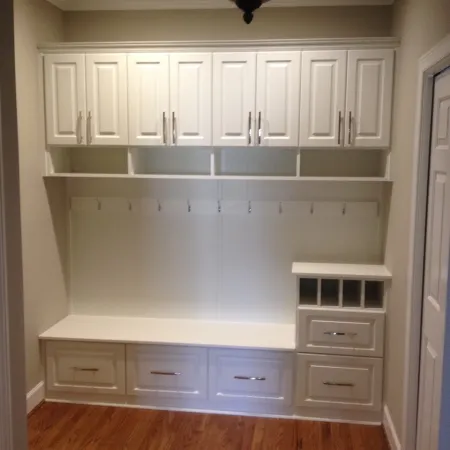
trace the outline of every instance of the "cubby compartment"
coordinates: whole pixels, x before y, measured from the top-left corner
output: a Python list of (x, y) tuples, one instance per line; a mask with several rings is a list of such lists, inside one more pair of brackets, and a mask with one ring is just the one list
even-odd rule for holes
[(216, 151), (215, 158), (215, 167), (216, 175), (241, 176), (269, 176), (292, 177), (296, 176), (297, 149), (254, 147), (256, 148), (223, 148)]
[(321, 279), (321, 306), (339, 306), (339, 289), (340, 281), (336, 279)]
[(305, 278), (299, 278), (299, 305), (307, 305), (311, 306), (313, 305), (317, 305), (318, 301), (319, 280), (315, 279)]
[(79, 148), (52, 148), (48, 153), (48, 170), (49, 174), (128, 174), (128, 150), (125, 148), (111, 148), (81, 147)]
[(342, 280), (343, 285), (342, 306), (350, 308), (356, 308), (361, 307), (362, 297), (362, 282), (359, 280)]
[(365, 281), (365, 300), (364, 302), (365, 308), (369, 308), (378, 309), (384, 307), (384, 298), (385, 294), (384, 283), (381, 281)]
[(210, 175), (210, 169), (211, 165), (210, 161), (211, 149), (173, 148), (164, 147), (162, 148), (135, 148), (131, 150), (132, 174), (141, 175)]

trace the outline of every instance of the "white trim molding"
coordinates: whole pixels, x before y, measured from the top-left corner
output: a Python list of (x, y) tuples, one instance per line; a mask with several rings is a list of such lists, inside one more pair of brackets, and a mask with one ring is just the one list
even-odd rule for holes
[(391, 450), (400, 450), (402, 449), (399, 438), (390, 414), (389, 408), (385, 404), (384, 408), (383, 421), (383, 427)]
[(404, 449), (412, 450), (416, 448), (417, 415), (420, 367), (420, 349), (423, 285), (423, 267), (425, 244), (426, 218), (429, 160), (434, 76), (450, 65), (450, 34), (445, 39), (423, 56), (419, 61), (418, 78), (417, 109), (413, 161), (413, 176), (411, 188), (412, 196), (411, 226), (410, 231), (408, 278), (407, 298), (410, 302), (407, 311), (406, 355), (404, 375), (405, 381), (401, 443)]
[(38, 405), (44, 401), (45, 397), (45, 385), (44, 381), (42, 381), (36, 385), (33, 389), (28, 392), (26, 397), (27, 401), (27, 414), (30, 414)]

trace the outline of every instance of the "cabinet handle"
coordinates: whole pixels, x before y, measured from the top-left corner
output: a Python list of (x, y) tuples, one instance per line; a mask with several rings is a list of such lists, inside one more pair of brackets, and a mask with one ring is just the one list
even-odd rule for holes
[(262, 123), (262, 114), (263, 113), (259, 112), (258, 119), (258, 145), (261, 145), (262, 137), (262, 131), (261, 127)]
[(266, 378), (264, 377), (256, 377), (238, 376), (234, 376), (235, 379), (240, 380), (257, 381), (266, 381)]
[(163, 144), (166, 145), (167, 145), (167, 129), (166, 118), (166, 114), (167, 113), (163, 112)]
[(88, 372), (99, 372), (99, 369), (97, 368), (87, 368), (73, 367), (71, 368), (75, 371)]
[(176, 126), (177, 128), (176, 121), (176, 116), (174, 111), (172, 114), (172, 136), (173, 144), (175, 145), (177, 142), (177, 135)]
[(352, 124), (353, 116), (352, 118), (352, 113), (350, 110), (349, 115), (349, 119), (348, 136), (348, 145), (352, 145)]
[(342, 123), (342, 113), (343, 112), (339, 111), (338, 122), (338, 145), (341, 145), (341, 141)]
[(328, 382), (323, 382), (323, 385), (334, 387), (353, 387), (356, 385), (352, 383), (342, 383), (330, 382), (326, 381)]
[(79, 111), (78, 117), (77, 120), (76, 130), (77, 140), (77, 144), (82, 144), (83, 142), (82, 129), (82, 125), (83, 115), (82, 111)]
[(325, 334), (323, 335), (336, 336), (349, 336), (353, 337), (357, 335), (357, 333), (349, 332), (336, 332), (328, 331), (323, 333)]
[(93, 112), (89, 111), (87, 121), (87, 131), (88, 143), (89, 145), (92, 144), (93, 140), (92, 135), (92, 113)]
[(252, 114), (253, 113), (249, 112), (248, 127), (248, 145), (251, 145), (252, 141)]
[(179, 372), (173, 372), (155, 371), (151, 371), (151, 374), (154, 375), (172, 376), (179, 376), (182, 374)]

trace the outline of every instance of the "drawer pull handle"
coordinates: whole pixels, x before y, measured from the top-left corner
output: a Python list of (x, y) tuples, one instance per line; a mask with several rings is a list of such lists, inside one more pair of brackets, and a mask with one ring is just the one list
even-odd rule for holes
[(257, 381), (266, 381), (266, 378), (264, 377), (256, 377), (238, 376), (233, 377), (238, 380), (242, 380)]
[(99, 369), (97, 368), (84, 368), (74, 367), (72, 368), (74, 371), (89, 372), (99, 372)]
[(336, 336), (348, 336), (353, 337), (357, 335), (357, 333), (349, 332), (334, 332), (328, 331), (323, 333), (325, 334), (323, 335)]
[(324, 385), (334, 387), (353, 387), (356, 386), (352, 383), (345, 383), (327, 382), (323, 382)]
[(172, 376), (179, 376), (182, 374), (179, 372), (170, 372), (156, 371), (152, 371), (151, 374), (154, 375)]

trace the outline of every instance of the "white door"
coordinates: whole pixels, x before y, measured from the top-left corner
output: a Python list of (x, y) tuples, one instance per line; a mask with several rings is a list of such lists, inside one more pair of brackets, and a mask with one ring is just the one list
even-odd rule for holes
[(257, 114), (256, 121), (256, 145), (279, 147), (285, 146), (290, 147), (298, 147), (299, 142), (298, 135), (298, 129), (300, 98), (300, 72), (301, 52), (265, 52), (257, 54), (257, 83), (256, 110)]
[(346, 114), (347, 125), (346, 134), (346, 146), (380, 148), (386, 148), (390, 146), (394, 61), (394, 50), (355, 50), (348, 53), (347, 103)]
[(128, 84), (129, 106), (129, 144), (135, 146), (159, 146), (168, 144), (169, 140), (168, 120), (170, 111), (169, 102), (169, 54), (152, 54), (138, 53), (128, 55)]
[(216, 53), (213, 57), (213, 145), (226, 147), (235, 146), (249, 146), (254, 144), (254, 137), (253, 128), (255, 116), (256, 72), (256, 53), (237, 52), (235, 53)]
[(123, 145), (128, 145), (128, 109), (127, 86), (127, 54), (86, 54), (87, 114), (87, 137), (89, 145), (102, 145), (106, 146)]
[(436, 79), (435, 90), (433, 127), (432, 134), (430, 167), (425, 268), (421, 360), (417, 450), (438, 450), (438, 445), (443, 367), (443, 359), (447, 289), (449, 262), (450, 236), (450, 184), (448, 179), (450, 174), (450, 71)]
[(85, 54), (67, 54), (65, 55), (48, 55), (44, 57), (45, 80), (45, 96), (47, 141), (48, 145), (82, 145), (86, 143), (85, 134), (86, 105), (85, 88)]
[(307, 51), (302, 53), (302, 75), (300, 125), (300, 147), (316, 148), (341, 147), (344, 143), (345, 88), (346, 81), (347, 51)]
[(170, 94), (171, 116), (171, 139), (172, 145), (187, 146), (211, 146), (212, 142), (212, 53), (181, 53), (170, 55)]

